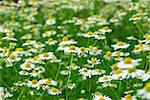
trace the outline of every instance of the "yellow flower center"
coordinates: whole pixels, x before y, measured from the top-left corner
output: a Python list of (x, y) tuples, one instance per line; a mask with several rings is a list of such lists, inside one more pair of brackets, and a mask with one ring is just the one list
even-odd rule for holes
[(120, 56), (120, 51), (117, 51), (115, 52), (116, 56)]
[(117, 43), (118, 46), (123, 46), (124, 44), (124, 42), (120, 41), (118, 42)]
[(51, 89), (52, 92), (57, 92), (57, 89), (53, 87)]
[(108, 30), (110, 28), (107, 26), (105, 26), (101, 29)]
[(48, 41), (48, 42), (52, 42), (53, 40), (53, 38), (49, 38)]
[(26, 62), (25, 65), (25, 67), (31, 67), (31, 64), (28, 62)]
[(92, 63), (96, 64), (95, 63), (98, 61), (96, 59), (92, 59)]
[(50, 80), (46, 80), (45, 84), (46, 83), (47, 84), (51, 84), (51, 81)]
[(16, 51), (23, 51), (23, 48), (16, 48)]
[(131, 64), (132, 62), (132, 58), (128, 57), (127, 56), (124, 60), (124, 63), (127, 64)]
[(33, 79), (32, 82), (32, 84), (36, 84), (37, 82), (37, 80)]
[(109, 80), (109, 77), (106, 76), (102, 79), (105, 80)]
[(106, 56), (110, 57), (112, 55), (111, 51), (107, 51), (106, 54)]
[(68, 48), (71, 50), (75, 50), (76, 47), (73, 45)]
[(128, 72), (131, 73), (135, 72), (136, 70), (136, 68), (134, 67), (132, 68), (128, 68)]
[(86, 33), (89, 35), (93, 35), (93, 32), (89, 31), (91, 32)]
[(11, 54), (9, 57), (9, 59), (15, 59), (17, 57), (15, 55)]
[(113, 70), (115, 70), (119, 69), (118, 65), (116, 64), (113, 65)]
[(150, 92), (150, 82), (146, 83), (145, 87), (147, 92)]
[(134, 14), (133, 13), (132, 18), (136, 18), (137, 16), (138, 15)]
[(66, 37), (63, 37), (62, 41), (68, 41), (68, 37), (64, 36)]
[(44, 53), (43, 56), (44, 57), (49, 57), (49, 54), (48, 53)]
[(125, 100), (132, 100), (132, 96), (129, 94), (128, 94), (125, 96)]
[(118, 74), (122, 73), (122, 70), (121, 69), (117, 69), (116, 72), (116, 74)]
[(86, 49), (84, 47), (80, 47), (80, 50), (83, 51)]

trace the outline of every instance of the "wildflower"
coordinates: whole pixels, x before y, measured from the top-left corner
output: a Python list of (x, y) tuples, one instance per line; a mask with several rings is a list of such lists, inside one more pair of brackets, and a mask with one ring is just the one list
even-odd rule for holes
[(150, 99), (150, 83), (148, 83), (150, 82), (146, 83), (145, 87), (142, 89), (138, 90), (138, 92), (137, 93), (140, 98), (145, 99)]
[(61, 94), (61, 91), (60, 91), (54, 87), (53, 87), (49, 89), (48, 88), (48, 93), (52, 95), (56, 95)]
[(20, 65), (20, 68), (23, 70), (27, 70), (28, 71), (34, 68), (35, 66), (35, 65), (29, 62), (24, 62), (24, 63)]
[(41, 54), (40, 53), (39, 58), (42, 60), (48, 60), (53, 58), (54, 56), (53, 52), (49, 52)]
[(99, 93), (94, 93), (92, 100), (113, 100), (107, 96), (103, 95)]
[(101, 77), (97, 80), (100, 82), (110, 82), (112, 80), (111, 77), (112, 76), (107, 76), (105, 75)]
[(87, 60), (88, 63), (91, 64), (92, 64), (92, 66), (100, 64), (100, 59), (95, 58), (91, 58), (91, 60)]
[(114, 50), (121, 49), (127, 49), (130, 45), (131, 44), (127, 44), (121, 41), (117, 42), (117, 44), (111, 45), (114, 49)]
[(127, 57), (125, 58), (121, 61), (117, 63), (117, 66), (122, 69), (131, 68), (132, 68), (139, 65), (139, 62), (142, 60), (140, 59), (135, 60), (129, 57)]

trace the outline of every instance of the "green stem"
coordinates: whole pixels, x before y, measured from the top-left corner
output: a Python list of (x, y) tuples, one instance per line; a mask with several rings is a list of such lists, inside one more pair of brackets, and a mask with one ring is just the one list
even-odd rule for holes
[(73, 55), (72, 53), (71, 58), (69, 68), (68, 78), (67, 78), (66, 91), (66, 100), (70, 100), (68, 98), (68, 87), (69, 81), (71, 77), (71, 66), (73, 59)]

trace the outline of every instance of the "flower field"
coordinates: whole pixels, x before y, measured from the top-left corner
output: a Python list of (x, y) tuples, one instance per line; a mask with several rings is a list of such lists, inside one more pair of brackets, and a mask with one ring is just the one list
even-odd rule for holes
[(150, 0), (0, 0), (0, 100), (150, 100)]

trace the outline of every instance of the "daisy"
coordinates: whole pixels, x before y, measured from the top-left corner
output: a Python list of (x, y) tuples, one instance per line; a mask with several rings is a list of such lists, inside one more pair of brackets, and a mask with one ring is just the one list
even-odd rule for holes
[(46, 24), (49, 25), (53, 25), (57, 22), (56, 21), (54, 17), (50, 17), (46, 20)]
[(94, 56), (101, 54), (102, 50), (97, 48), (98, 47), (89, 46), (88, 50), (90, 55), (96, 55)]
[(94, 37), (94, 33), (90, 31), (85, 34), (83, 34), (83, 37), (90, 38), (90, 37)]
[(27, 85), (28, 87), (37, 88), (38, 82), (37, 80), (33, 79), (31, 82), (30, 79), (27, 83)]
[(124, 97), (120, 99), (123, 100), (137, 100), (136, 97), (137, 96), (133, 96), (129, 94), (128, 94)]
[(111, 79), (114, 80), (122, 80), (126, 78), (127, 74), (128, 73), (126, 73), (122, 70), (121, 69), (117, 69), (117, 70), (114, 71), (116, 72), (111, 72), (112, 76), (111, 74)]
[(48, 93), (52, 95), (56, 95), (61, 94), (61, 91), (60, 91), (54, 87), (53, 87), (49, 89), (48, 88)]
[(128, 70), (124, 70), (124, 74), (125, 72), (127, 74), (127, 78), (136, 78), (141, 76), (145, 74), (145, 71), (140, 69), (137, 69), (134, 67), (130, 68), (126, 69)]
[(76, 85), (75, 83), (69, 83), (67, 87), (68, 87), (68, 89), (72, 90), (73, 89), (77, 86)]
[(82, 57), (86, 57), (88, 53), (88, 52), (87, 48), (83, 47), (80, 47), (77, 52), (78, 56), (80, 57), (84, 56)]
[(111, 28), (110, 30), (108, 26), (103, 26), (105, 27), (101, 27), (103, 28), (99, 30), (103, 33), (108, 33), (112, 32)]
[(117, 42), (117, 44), (111, 45), (114, 49), (114, 50), (121, 49), (127, 49), (130, 45), (131, 44), (127, 44), (121, 41)]
[(63, 37), (62, 42), (59, 43), (59, 45), (70, 45), (77, 44), (77, 41), (71, 40), (70, 41), (67, 37)]
[(29, 75), (29, 73), (27, 71), (23, 70), (22, 70), (18, 73), (21, 75)]
[(52, 63), (57, 62), (61, 62), (61, 60), (60, 60), (56, 57), (54, 56), (51, 60), (50, 62)]
[(27, 40), (26, 42), (22, 44), (22, 46), (26, 46), (34, 44), (36, 41), (34, 40)]
[(92, 66), (100, 64), (100, 59), (95, 58), (91, 58), (91, 60), (87, 60), (88, 63), (91, 64), (92, 64)]
[(131, 17), (130, 19), (129, 17), (129, 21), (132, 21), (141, 20), (141, 16), (140, 18), (137, 14), (133, 14)]
[(64, 48), (64, 53), (77, 53), (78, 47), (77, 47), (73, 45), (69, 46)]
[(39, 84), (42, 84), (45, 85), (43, 84), (48, 85), (57, 86), (57, 82), (53, 80), (50, 80), (46, 78), (44, 79), (39, 80)]
[(112, 80), (111, 77), (111, 76), (106, 75), (108, 76), (105, 75), (101, 77), (99, 77), (98, 81), (101, 82), (110, 82)]
[(150, 49), (149, 45), (143, 44), (139, 43), (141, 44), (135, 45), (135, 46), (134, 50), (132, 52), (136, 54), (138, 54), (142, 51), (145, 51), (143, 52), (148, 51), (150, 50)]
[(91, 69), (91, 74), (94, 75), (100, 75), (105, 73), (107, 71), (100, 69), (93, 69), (92, 71)]
[(24, 63), (20, 65), (20, 68), (23, 70), (27, 70), (28, 71), (34, 68), (35, 66), (36, 65), (29, 63), (31, 62), (24, 62)]
[(92, 100), (112, 100), (112, 99), (105, 95), (103, 95), (99, 93), (94, 93)]
[(122, 69), (131, 68), (132, 68), (139, 65), (139, 62), (142, 60), (140, 59), (135, 60), (129, 57), (127, 57), (125, 58), (119, 62), (117, 64), (118, 67)]
[(52, 30), (48, 31), (47, 31), (41, 35), (43, 36), (41, 37), (45, 37), (43, 38), (48, 37), (49, 37), (56, 34), (56, 31)]
[(89, 77), (90, 79), (92, 74), (91, 70), (90, 70), (86, 68), (83, 68), (79, 70), (80, 74), (84, 76), (85, 77)]
[(71, 67), (72, 71), (73, 70), (76, 70), (80, 68), (79, 66), (74, 63), (73, 62), (70, 66), (70, 67), (68, 65), (67, 68), (68, 69)]
[(39, 58), (42, 60), (48, 60), (53, 58), (54, 56), (53, 52), (49, 52), (41, 54), (40, 53)]
[(55, 40), (52, 39), (54, 38), (49, 38), (48, 41), (44, 42), (47, 44), (50, 45), (54, 45), (58, 42)]
[(104, 56), (105, 59), (110, 60), (112, 56), (112, 52), (111, 51), (107, 51), (105, 55)]
[(8, 58), (7, 57), (6, 61), (11, 62), (20, 61), (22, 59), (19, 57), (18, 56), (16, 53), (11, 53), (13, 54), (10, 54)]
[(31, 39), (32, 37), (32, 35), (30, 34), (25, 34), (25, 35), (20, 38), (23, 39)]
[(146, 84), (144, 88), (137, 91), (138, 96), (143, 99), (149, 100), (150, 98), (150, 82), (146, 83)]

